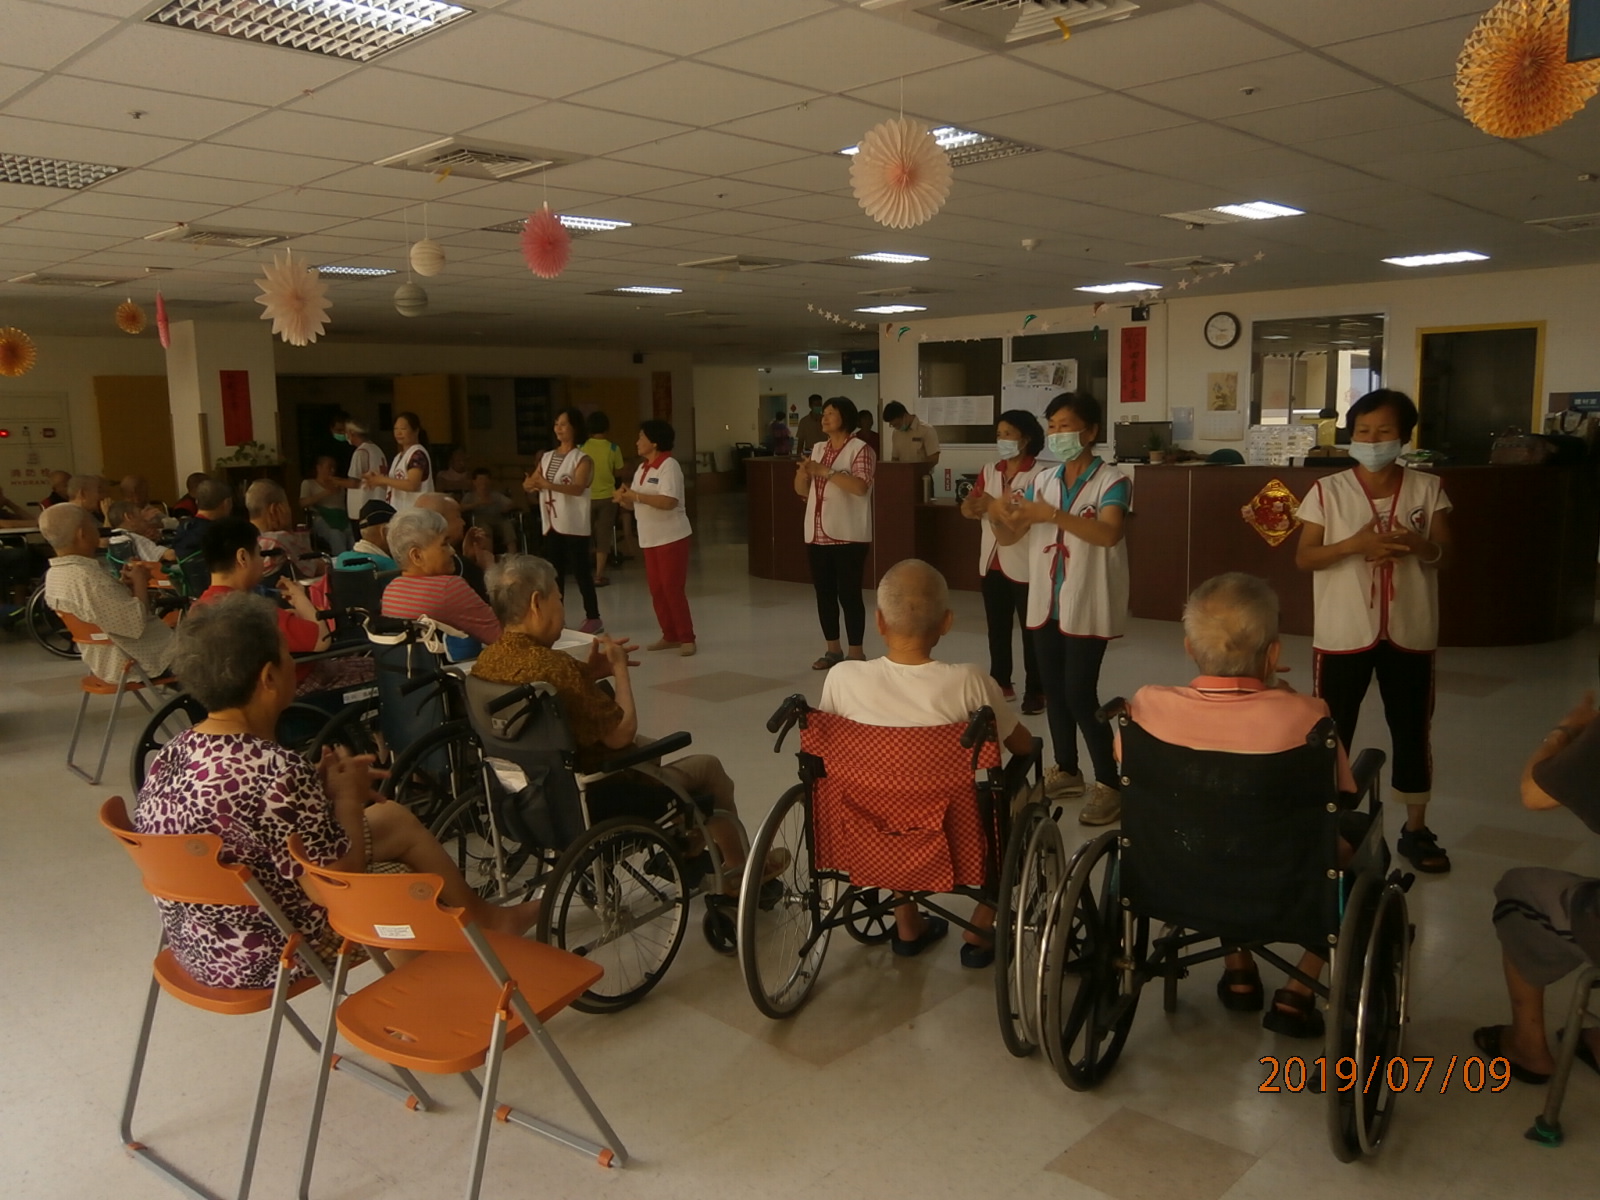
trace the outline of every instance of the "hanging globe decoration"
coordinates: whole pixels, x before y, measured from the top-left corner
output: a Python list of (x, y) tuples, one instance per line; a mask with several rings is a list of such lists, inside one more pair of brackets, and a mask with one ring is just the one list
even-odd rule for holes
[(441, 273), (446, 264), (446, 258), (443, 248), (436, 240), (426, 237), (413, 244), (410, 250), (409, 259), (412, 268), (418, 275), (431, 278)]
[(428, 296), (424, 289), (412, 281), (398, 286), (393, 298), (395, 309), (402, 316), (412, 318), (422, 315), (428, 308)]

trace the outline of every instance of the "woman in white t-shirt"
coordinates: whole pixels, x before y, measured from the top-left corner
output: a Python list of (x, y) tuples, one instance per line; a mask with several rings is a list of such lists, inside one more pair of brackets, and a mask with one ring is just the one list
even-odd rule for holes
[(564, 594), (568, 570), (576, 576), (587, 617), (579, 628), (582, 633), (593, 634), (603, 631), (592, 572), (593, 560), (590, 551), (591, 517), (589, 490), (593, 475), (593, 463), (580, 447), (587, 438), (585, 417), (574, 407), (558, 412), (553, 428), (558, 445), (543, 455), (534, 471), (526, 473), (523, 486), (538, 506), (545, 539), (545, 556), (556, 569), (558, 589)]
[[(1008, 699), (1014, 699), (1012, 638), (1013, 622), (1022, 626), (1024, 669), (1023, 714), (1044, 712), (1044, 696), (1027, 622), (1028, 558), (1026, 542), (1001, 547), (989, 522), (983, 521), (979, 566), (987, 628), (991, 674)], [(1002, 413), (995, 427), (1000, 460), (983, 468), (976, 485), (960, 505), (963, 516), (982, 521), (991, 504), (1010, 496), (1023, 497), (1040, 469), (1036, 456), (1044, 449), (1044, 431), (1033, 413), (1019, 409)]]
[(811, 664), (814, 670), (827, 670), (847, 657), (840, 643), (840, 614), (842, 610), (849, 658), (864, 659), (865, 608), (862, 593), (863, 573), (872, 537), (872, 489), (878, 457), (857, 435), (857, 410), (851, 399), (836, 396), (823, 403), (820, 419), (823, 438), (810, 446), (808, 457), (799, 462), (794, 481), (795, 492), (806, 499), (804, 534), (820, 624), (826, 643), (825, 653)]
[(1046, 793), (1054, 800), (1084, 795), (1086, 782), (1079, 770), (1078, 735), (1086, 742), (1096, 779), (1094, 794), (1078, 815), (1083, 825), (1111, 824), (1121, 815), (1120, 782), (1110, 726), (1095, 717), (1099, 708), (1098, 677), (1109, 641), (1124, 634), (1128, 612), (1129, 578), (1123, 521), (1131, 501), (1131, 481), (1113, 465), (1095, 457), (1092, 447), (1099, 438), (1102, 416), (1099, 401), (1085, 393), (1062, 393), (1047, 406), (1047, 447), (1062, 465), (1038, 472), (1024, 499), (1009, 497), (989, 509), (999, 544), (1012, 545), (1025, 537), (1029, 562), (1028, 625), (1044, 689), (1055, 764), (1046, 774)]
[(387, 502), (399, 513), (414, 506), (419, 496), (435, 490), (431, 459), (426, 446), (426, 436), (419, 415), (409, 411), (398, 414), (394, 419), (393, 432), (397, 450), (389, 465), (386, 477), (370, 471), (361, 479), (364, 485), (370, 488), (386, 481), (388, 488)]
[(618, 504), (635, 514), (638, 541), (643, 553), (652, 602), (661, 630), (661, 639), (645, 648), (650, 651), (677, 649), (683, 657), (696, 653), (696, 638), (686, 593), (691, 527), (685, 508), (685, 482), (681, 467), (670, 453), (675, 444), (675, 431), (667, 421), (653, 419), (642, 422), (635, 449), (643, 461), (634, 474), (632, 484), (617, 482), (615, 493)]
[(1451, 540), (1447, 514), (1451, 506), (1437, 476), (1402, 467), (1397, 460), (1417, 425), (1417, 408), (1406, 394), (1382, 388), (1363, 397), (1348, 410), (1349, 449), (1358, 466), (1317, 480), (1297, 510), (1303, 529), (1295, 557), (1298, 568), (1314, 572), (1314, 666), (1316, 694), (1327, 702), (1347, 750), (1352, 747), (1360, 708), (1374, 673), (1377, 677), (1393, 748), (1391, 787), (1409, 811), (1398, 849), (1419, 870), (1436, 874), (1450, 870), (1449, 858), (1425, 822), (1432, 781), (1430, 737), (1438, 627), (1437, 572), (1450, 556)]

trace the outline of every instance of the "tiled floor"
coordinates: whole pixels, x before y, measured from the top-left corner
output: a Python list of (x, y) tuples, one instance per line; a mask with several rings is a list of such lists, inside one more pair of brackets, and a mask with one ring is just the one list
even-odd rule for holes
[[(1375, 1163), (1341, 1167), (1328, 1152), (1319, 1097), (1260, 1093), (1263, 1056), (1306, 1052), (1215, 1004), (1211, 967), (1186, 981), (1172, 1017), (1148, 994), (1117, 1072), (1094, 1094), (1070, 1093), (1043, 1061), (1011, 1059), (996, 1034), (991, 973), (962, 971), (953, 944), (915, 961), (836, 939), (809, 1007), (787, 1023), (767, 1022), (751, 1005), (734, 963), (714, 956), (692, 927), (674, 969), (644, 1004), (613, 1018), (564, 1013), (552, 1028), (636, 1157), (628, 1170), (606, 1172), (527, 1133), (495, 1129), (484, 1196), (747, 1197), (1155, 1198), (1489, 1197), (1592, 1194), (1600, 1165), (1600, 1080), (1579, 1066), (1568, 1099), (1569, 1144), (1549, 1151), (1521, 1139), (1543, 1092), (1515, 1083), (1505, 1092), (1407, 1095), (1385, 1152)], [(60, 765), (77, 699), (73, 667), (10, 635), (0, 635), (0, 887), (8, 931), (0, 944), (0, 1196), (161, 1198), (173, 1193), (122, 1154), (114, 1128), (157, 927), (128, 862), (93, 821), (100, 800), (126, 788), (126, 759), (139, 718), (123, 720), (104, 788), (89, 788)], [(1516, 801), (1522, 757), (1594, 676), (1596, 637), (1587, 633), (1557, 646), (1442, 652), (1435, 747), (1438, 775), (1434, 823), (1458, 864), (1450, 877), (1419, 880), (1410, 897), (1417, 932), (1408, 1055), (1470, 1054), (1470, 1029), (1506, 1015), (1489, 912), (1494, 880), (1522, 861), (1600, 874), (1600, 843), (1567, 813), (1529, 814)], [(692, 730), (696, 749), (723, 757), (751, 827), (793, 779), (793, 757), (774, 755), (762, 722), (786, 694), (821, 690), (810, 663), (821, 648), (809, 589), (747, 577), (736, 502), (704, 512), (690, 590), (701, 641), (697, 658), (649, 654), (637, 674), (646, 731)], [(138, 1133), (223, 1190), (232, 1185), (259, 1027), (163, 1006)], [(315, 1191), (317, 1197), (431, 1199), (460, 1193), (472, 1110), (458, 1081), (439, 1082), (443, 1111), (417, 1115), (336, 1077)], [(312, 1083), (310, 1056), (284, 1042), (254, 1193), (265, 1200), (292, 1196)], [(1105, 661), (1103, 697), (1187, 676), (1176, 626), (1138, 621)], [(631, 563), (601, 595), (608, 628), (647, 643), (657, 635), (639, 564)], [(572, 1115), (533, 1046), (521, 1045), (508, 1058), (506, 1097)], [(940, 656), (981, 662), (984, 652), (979, 597), (956, 594), (957, 625)], [(1290, 639), (1291, 680), (1309, 680), (1309, 645)], [(1382, 719), (1370, 708), (1359, 741), (1385, 745)], [(1081, 831), (1067, 814), (1069, 845)]]

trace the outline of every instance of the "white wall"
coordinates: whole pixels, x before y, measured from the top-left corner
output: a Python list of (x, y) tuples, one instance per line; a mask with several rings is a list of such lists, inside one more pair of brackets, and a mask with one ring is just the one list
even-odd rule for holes
[(0, 378), (0, 399), (16, 396), (52, 395), (66, 397), (73, 452), (72, 471), (98, 473), (102, 467), (102, 451), (92, 378), (103, 375), (166, 375), (165, 355), (152, 329), (140, 336), (119, 335), (105, 338), (34, 337), (38, 353), (36, 366), (22, 378)]
[[(1385, 312), (1384, 376), (1386, 384), (1415, 395), (1418, 387), (1418, 330), (1434, 326), (1547, 322), (1541, 406), (1551, 391), (1600, 389), (1600, 340), (1594, 324), (1600, 309), (1600, 269), (1583, 266), (1534, 271), (1458, 274), (1432, 268), (1426, 277), (1337, 287), (1207, 295), (1202, 282), (1196, 295), (1187, 293), (1154, 306), (1148, 326), (1147, 402), (1138, 405), (1112, 404), (1110, 420), (1165, 420), (1172, 405), (1203, 410), (1207, 373), (1238, 371), (1241, 407), (1249, 403), (1251, 321), (1368, 312)], [(917, 387), (917, 348), (922, 340), (1003, 336), (1017, 331), (1028, 313), (1016, 312), (910, 322), (910, 331), (897, 339), (898, 323), (880, 326), (882, 394), (887, 397), (914, 398)], [(1119, 395), (1120, 329), (1130, 323), (1126, 303), (1111, 303), (1096, 317), (1090, 304), (1037, 311), (1028, 333), (1085, 330), (1099, 324), (1110, 340), (1110, 390)], [(1226, 350), (1212, 349), (1203, 338), (1204, 321), (1220, 310), (1238, 315), (1243, 329), (1237, 344)], [(1242, 450), (1244, 444), (1196, 441), (1188, 444), (1204, 453), (1226, 444)]]
[(698, 452), (715, 452), (718, 471), (732, 470), (733, 444), (740, 442), (760, 444), (763, 432), (758, 421), (759, 381), (766, 379), (752, 366), (694, 366), (693, 373), (695, 427), (695, 444)]
[[(171, 347), (166, 356), (177, 478), (181, 480), (196, 471), (212, 471), (216, 460), (232, 453), (236, 446), (226, 442), (222, 412), (220, 372), (227, 370), (248, 371), (252, 424), (250, 440), (277, 449), (279, 445), (277, 391), (271, 330), (263, 323), (179, 321), (171, 324)], [(206, 415), (206, 445), (202, 445), (199, 422), (200, 413)]]

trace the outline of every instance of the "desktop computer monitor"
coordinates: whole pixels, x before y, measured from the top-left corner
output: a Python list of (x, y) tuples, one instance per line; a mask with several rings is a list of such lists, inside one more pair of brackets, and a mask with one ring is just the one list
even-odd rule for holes
[(1124, 462), (1149, 462), (1151, 434), (1159, 435), (1163, 450), (1172, 448), (1172, 421), (1134, 421), (1120, 423), (1113, 426), (1114, 436), (1113, 444), (1116, 460)]

